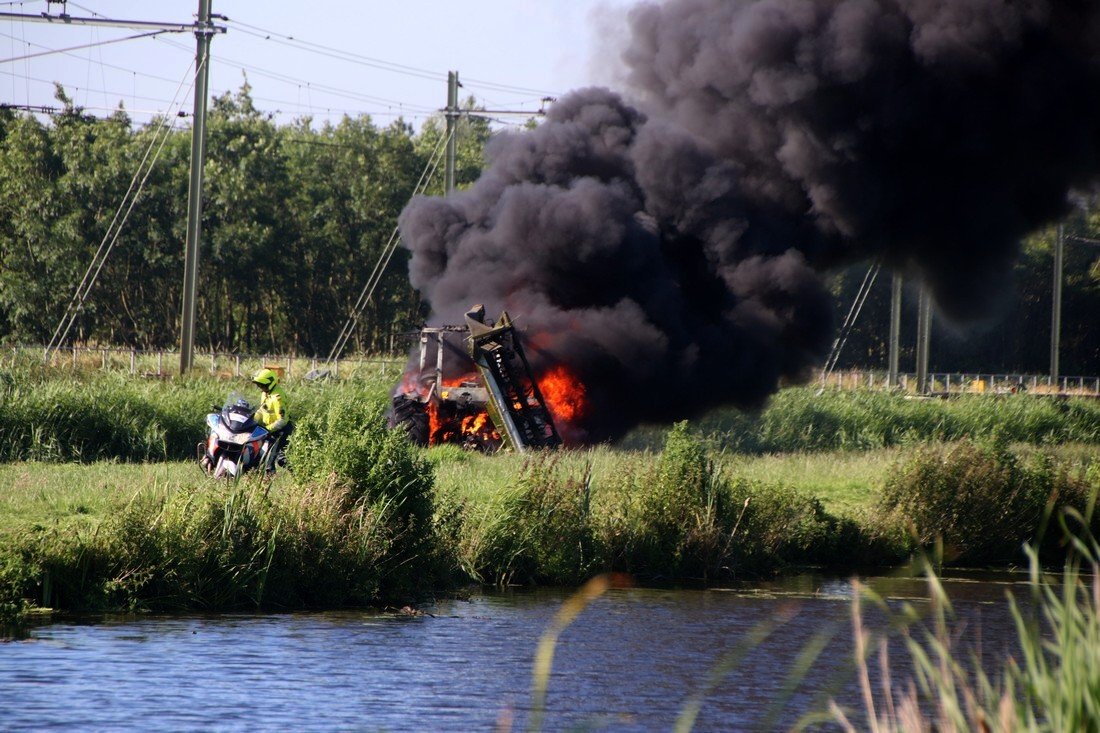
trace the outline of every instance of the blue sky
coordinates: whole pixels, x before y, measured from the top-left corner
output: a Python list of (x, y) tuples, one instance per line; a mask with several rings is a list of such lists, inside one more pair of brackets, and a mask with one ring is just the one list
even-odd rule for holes
[[(463, 83), (462, 98), (472, 94), (491, 109), (538, 110), (541, 97), (559, 95), (583, 85), (614, 83), (613, 36), (623, 28), (622, 15), (634, 0), (412, 0), (333, 3), (245, 0), (212, 0), (213, 13), (226, 15), (228, 32), (214, 37), (210, 87), (214, 95), (239, 88), (246, 73), (257, 105), (283, 123), (307, 115), (317, 121), (367, 113), (381, 126), (400, 116), (417, 126), (445, 103), (447, 70), (457, 70)], [(138, 124), (158, 112), (191, 109), (188, 69), (194, 58), (194, 36), (186, 33), (123, 41), (30, 58), (17, 57), (120, 39), (141, 32), (136, 30), (44, 24), (0, 18), (0, 102), (36, 105), (54, 105), (53, 82), (62, 82), (75, 102), (94, 114), (105, 114), (122, 102)], [(158, 0), (154, 2), (83, 0), (65, 5), (70, 16), (192, 22), (198, 0)], [(59, 14), (64, 6), (42, 0), (0, 1), (0, 12)], [(520, 123), (524, 118), (500, 116), (502, 122)]]

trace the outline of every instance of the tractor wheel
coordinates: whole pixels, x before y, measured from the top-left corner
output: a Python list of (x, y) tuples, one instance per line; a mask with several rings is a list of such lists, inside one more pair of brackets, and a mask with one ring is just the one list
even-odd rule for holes
[(403, 395), (393, 397), (393, 408), (389, 419), (390, 427), (394, 429), (404, 429), (409, 440), (416, 445), (426, 447), (429, 443), (429, 418), (426, 405), (415, 398), (410, 398)]

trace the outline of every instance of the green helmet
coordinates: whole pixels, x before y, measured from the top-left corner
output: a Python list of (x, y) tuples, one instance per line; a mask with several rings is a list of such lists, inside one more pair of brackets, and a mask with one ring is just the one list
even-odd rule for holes
[(276, 372), (268, 368), (262, 368), (255, 373), (252, 377), (252, 382), (259, 386), (262, 390), (269, 391), (278, 385), (278, 376)]

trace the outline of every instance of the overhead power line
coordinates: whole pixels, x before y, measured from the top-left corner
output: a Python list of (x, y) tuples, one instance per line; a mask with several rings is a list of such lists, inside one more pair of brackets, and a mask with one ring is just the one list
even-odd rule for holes
[[(124, 37), (73, 46), (60, 49), (50, 49), (43, 51), (2, 59), (0, 59), (0, 63), (6, 63), (25, 60), (60, 53), (103, 46), (137, 39), (156, 36), (167, 31), (159, 30)], [(0, 17), (10, 14), (0, 13)]]
[(437, 72), (426, 71), (360, 56), (353, 53), (314, 44), (309, 44), (298, 41), (289, 36), (284, 37), (238, 29), (238, 32), (265, 40), (270, 40), (287, 46), (319, 55), (364, 66), (439, 82), (443, 77)]
[[(26, 111), (40, 114), (53, 115), (64, 113), (67, 109), (50, 105), (39, 105), (8, 103), (0, 103), (0, 109)], [(79, 114), (90, 110), (105, 112), (118, 112), (118, 108), (94, 105), (76, 105), (71, 109)], [(151, 110), (124, 108), (122, 111), (128, 114), (141, 114), (156, 117), (167, 117), (170, 113), (163, 110)], [(191, 113), (180, 110), (171, 115), (175, 117), (188, 117)]]
[[(0, 20), (5, 18), (25, 22), (36, 22), (60, 25), (69, 25), (96, 26), (151, 30), (157, 32), (183, 33), (192, 32), (199, 28), (194, 24), (188, 23), (167, 23), (152, 21), (112, 19), (101, 16), (93, 17), (77, 17), (63, 13), (56, 15), (45, 13), (33, 14), (0, 12)], [(225, 33), (225, 28), (220, 26), (212, 26), (211, 31)]]
[[(175, 84), (177, 80), (167, 77), (161, 76), (138, 70), (113, 64), (101, 60), (96, 62), (99, 66), (125, 72), (131, 74), (138, 76), (168, 83)], [(85, 57), (70, 53), (61, 49), (53, 49), (44, 45), (24, 40), (17, 37), (11, 34), (0, 32), (0, 37), (8, 38), (23, 44), (47, 50), (84, 61), (88, 60)], [(155, 38), (163, 42), (166, 40), (155, 36)]]
[[(328, 356), (327, 363), (332, 364), (338, 361), (355, 330), (364, 310), (371, 300), (400, 241), (399, 228), (395, 226), (372, 272)], [(453, 130), (450, 136), (441, 137), (422, 173), (414, 189), (413, 196), (423, 194), (445, 156), (445, 147), (453, 135)]]
[[(220, 66), (231, 66), (247, 72), (270, 78), (290, 85), (301, 86), (358, 101), (364, 101), (397, 106), (419, 112), (435, 112), (434, 108), (426, 107), (396, 100), (366, 94), (285, 74), (220, 55), (213, 61)], [(164, 38), (159, 38), (160, 43), (187, 51), (191, 51), (186, 46)]]
[(324, 55), (332, 55), (378, 68), (437, 81), (445, 80), (447, 76), (436, 71), (401, 64), (371, 57), (337, 48), (300, 39), (288, 34), (270, 30), (232, 19), (226, 21), (240, 27), (237, 29), (242, 33), (266, 40), (270, 40)]
[[(232, 19), (227, 19), (239, 32), (286, 45), (303, 50), (379, 69), (435, 81), (446, 81), (446, 74), (436, 71), (407, 65), (367, 56), (353, 52), (304, 40), (291, 35), (267, 29)], [(506, 92), (557, 96), (557, 92), (470, 78), (465, 78), (464, 83)]]
[[(106, 95), (116, 96), (121, 100), (134, 99), (163, 104), (170, 104), (169, 100), (141, 95), (136, 95), (129, 92), (125, 92), (73, 85), (63, 87), (67, 90), (71, 89), (80, 92), (89, 92)], [(57, 82), (50, 80), (15, 73), (3, 70), (0, 70), (0, 75), (11, 76), (24, 79), (28, 81), (46, 85), (53, 87)]]

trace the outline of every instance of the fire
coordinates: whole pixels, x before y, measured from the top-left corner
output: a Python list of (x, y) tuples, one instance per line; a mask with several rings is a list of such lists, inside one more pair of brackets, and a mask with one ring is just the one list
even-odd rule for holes
[[(429, 420), (429, 444), (434, 445), (449, 443), (458, 443), (468, 446), (479, 446), (485, 443), (500, 442), (500, 435), (491, 423), (488, 412), (483, 408), (469, 414), (441, 414), (440, 401), (431, 399), (427, 404), (427, 412)], [(444, 378), (438, 397), (446, 399), (450, 390), (463, 388), (479, 381), (479, 377), (473, 373), (454, 378)]]
[(477, 433), (486, 428), (489, 422), (489, 418), (488, 413), (483, 411), (477, 414), (469, 416), (463, 419), (461, 427), (461, 432), (466, 435)]
[(557, 365), (545, 373), (538, 381), (538, 387), (555, 422), (568, 424), (584, 418), (587, 414), (589, 407), (584, 386), (565, 365)]

